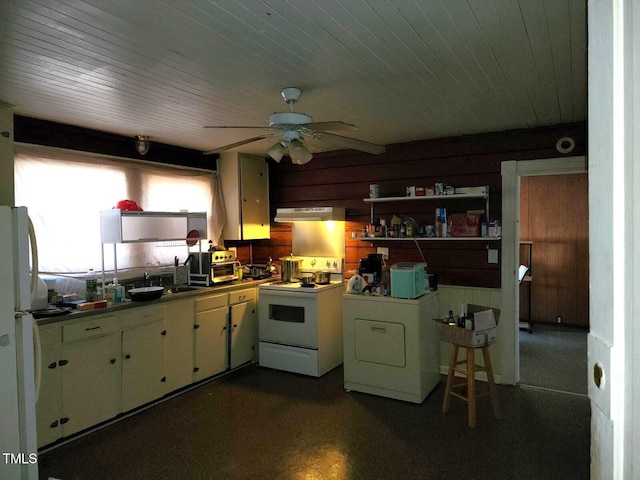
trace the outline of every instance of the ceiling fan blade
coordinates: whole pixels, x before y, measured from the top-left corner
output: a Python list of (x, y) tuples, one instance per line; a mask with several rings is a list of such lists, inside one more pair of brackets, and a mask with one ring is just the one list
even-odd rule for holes
[(358, 126), (340, 121), (329, 121), (325, 122), (314, 122), (307, 124), (302, 125), (308, 129), (325, 131), (326, 130), (332, 130), (355, 131), (359, 131), (360, 129)]
[(342, 146), (353, 149), (358, 150), (377, 155), (382, 153), (386, 150), (385, 146), (347, 137), (323, 132), (316, 132), (319, 139)]
[(214, 149), (209, 151), (204, 152), (205, 155), (215, 154), (243, 145), (274, 136), (275, 135), (261, 135), (230, 144), (220, 147)]
[(270, 127), (260, 126), (216, 126), (206, 125), (208, 126), (203, 126), (203, 128), (207, 128), (226, 129), (242, 128), (247, 129), (261, 129), (268, 130), (269, 128)]

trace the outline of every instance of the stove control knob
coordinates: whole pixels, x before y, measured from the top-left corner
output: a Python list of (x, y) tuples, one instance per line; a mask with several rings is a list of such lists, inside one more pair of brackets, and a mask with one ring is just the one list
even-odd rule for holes
[(332, 267), (331, 266), (331, 263), (328, 259), (326, 262), (327, 269), (328, 268)]
[(316, 262), (316, 261), (315, 257), (314, 259), (312, 259), (310, 263), (312, 267), (315, 266)]

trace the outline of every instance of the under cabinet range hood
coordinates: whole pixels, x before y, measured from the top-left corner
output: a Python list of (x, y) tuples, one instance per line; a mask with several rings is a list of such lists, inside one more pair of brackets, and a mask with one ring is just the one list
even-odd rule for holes
[(309, 208), (281, 208), (277, 209), (274, 221), (283, 223), (288, 222), (319, 221), (345, 221), (345, 209), (337, 207), (311, 207)]

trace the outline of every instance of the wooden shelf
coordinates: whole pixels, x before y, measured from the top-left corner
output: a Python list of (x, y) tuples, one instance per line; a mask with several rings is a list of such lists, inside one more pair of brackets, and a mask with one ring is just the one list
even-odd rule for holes
[(387, 202), (410, 201), (435, 200), (462, 199), (460, 198), (481, 198), (485, 199), (489, 196), (488, 192), (483, 194), (456, 194), (442, 195), (420, 196), (389, 197), (369, 198), (364, 198), (363, 201), (369, 203), (383, 203)]

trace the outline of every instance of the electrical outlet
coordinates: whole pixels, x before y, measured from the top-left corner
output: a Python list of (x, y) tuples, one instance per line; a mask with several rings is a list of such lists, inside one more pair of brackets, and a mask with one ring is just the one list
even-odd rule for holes
[(556, 319), (556, 323), (561, 324), (562, 322), (562, 318), (561, 316), (557, 316)]
[(377, 254), (382, 254), (382, 258), (385, 260), (388, 260), (389, 258), (389, 248), (387, 247), (377, 247)]
[(498, 262), (498, 250), (496, 249), (488, 249), (488, 263), (493, 264), (497, 264)]

